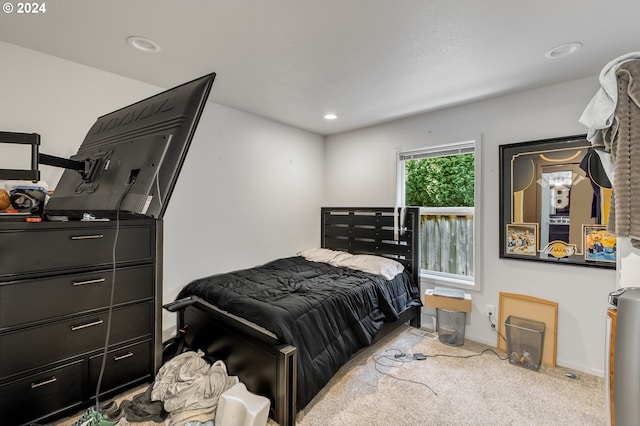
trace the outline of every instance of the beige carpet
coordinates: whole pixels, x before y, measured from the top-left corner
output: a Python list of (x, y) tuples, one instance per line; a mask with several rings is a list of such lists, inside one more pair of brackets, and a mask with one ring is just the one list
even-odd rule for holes
[[(578, 379), (572, 379), (565, 376), (567, 369), (543, 367), (537, 372), (509, 364), (508, 360), (500, 360), (493, 352), (472, 358), (430, 357), (423, 361), (411, 360), (407, 357), (395, 358), (398, 353), (412, 354), (418, 352), (430, 355), (470, 356), (488, 347), (466, 340), (463, 347), (452, 347), (416, 334), (416, 330), (406, 327), (403, 331), (373, 347), (365, 350), (345, 366), (298, 417), (299, 426), (324, 425), (562, 425), (606, 425), (604, 379), (576, 372)], [(378, 361), (378, 369), (374, 361), (374, 356)]]
[[(577, 380), (566, 377), (567, 369), (543, 367), (537, 372), (513, 365), (490, 352), (478, 357), (468, 357), (488, 347), (466, 340), (462, 347), (447, 346), (414, 328), (404, 327), (376, 345), (362, 351), (338, 372), (331, 381), (297, 417), (298, 426), (397, 425), (550, 425), (606, 425), (604, 379), (577, 372)], [(411, 355), (417, 352), (425, 353), (429, 357), (422, 361), (412, 360)], [(144, 386), (118, 398), (128, 399), (144, 390)], [(55, 425), (70, 425), (75, 419), (71, 417)], [(157, 423), (130, 423), (145, 426)], [(458, 358), (433, 355), (448, 355), (469, 358)], [(407, 356), (395, 358), (401, 352)]]

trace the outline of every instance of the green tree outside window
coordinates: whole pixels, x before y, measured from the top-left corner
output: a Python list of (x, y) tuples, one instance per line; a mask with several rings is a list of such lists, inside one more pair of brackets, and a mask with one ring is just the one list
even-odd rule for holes
[(406, 175), (405, 182), (406, 205), (429, 207), (474, 207), (474, 153), (439, 157), (433, 157), (407, 161), (405, 171)]

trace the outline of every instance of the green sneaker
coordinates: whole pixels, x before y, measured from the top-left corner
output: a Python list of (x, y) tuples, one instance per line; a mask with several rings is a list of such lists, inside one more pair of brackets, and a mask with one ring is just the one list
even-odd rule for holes
[(90, 407), (77, 421), (72, 424), (72, 426), (113, 426), (119, 422), (119, 419), (114, 421), (107, 419), (105, 415), (96, 411), (94, 407)]
[(119, 419), (117, 420), (111, 420), (107, 419), (104, 415), (100, 414), (100, 419), (97, 425), (98, 426), (113, 426), (119, 423)]
[(97, 414), (94, 408), (90, 407), (91, 408), (87, 409), (79, 419), (70, 426), (88, 426), (97, 424), (96, 421)]

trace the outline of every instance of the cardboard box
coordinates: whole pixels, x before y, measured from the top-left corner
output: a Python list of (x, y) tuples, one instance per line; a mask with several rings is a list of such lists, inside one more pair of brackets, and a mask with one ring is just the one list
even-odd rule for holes
[(464, 292), (464, 298), (459, 298), (440, 296), (434, 296), (432, 288), (425, 291), (424, 302), (425, 306), (453, 311), (466, 312), (471, 312), (472, 308), (472, 303), (471, 294)]

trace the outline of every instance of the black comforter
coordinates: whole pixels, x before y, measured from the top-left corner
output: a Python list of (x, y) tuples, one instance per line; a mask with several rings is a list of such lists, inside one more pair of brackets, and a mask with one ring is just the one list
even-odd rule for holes
[(301, 257), (292, 257), (276, 260), (258, 267), (198, 279), (183, 288), (177, 298), (195, 295), (224, 310), (249, 320), (274, 333), (281, 343), (286, 343), (296, 347), (298, 352), (297, 408), (303, 408), (329, 380), (332, 376), (355, 352), (371, 343), (374, 336), (385, 321), (395, 321), (399, 313), (413, 306), (420, 306), (419, 293), (406, 271), (390, 281), (381, 276), (326, 264), (308, 261)]

